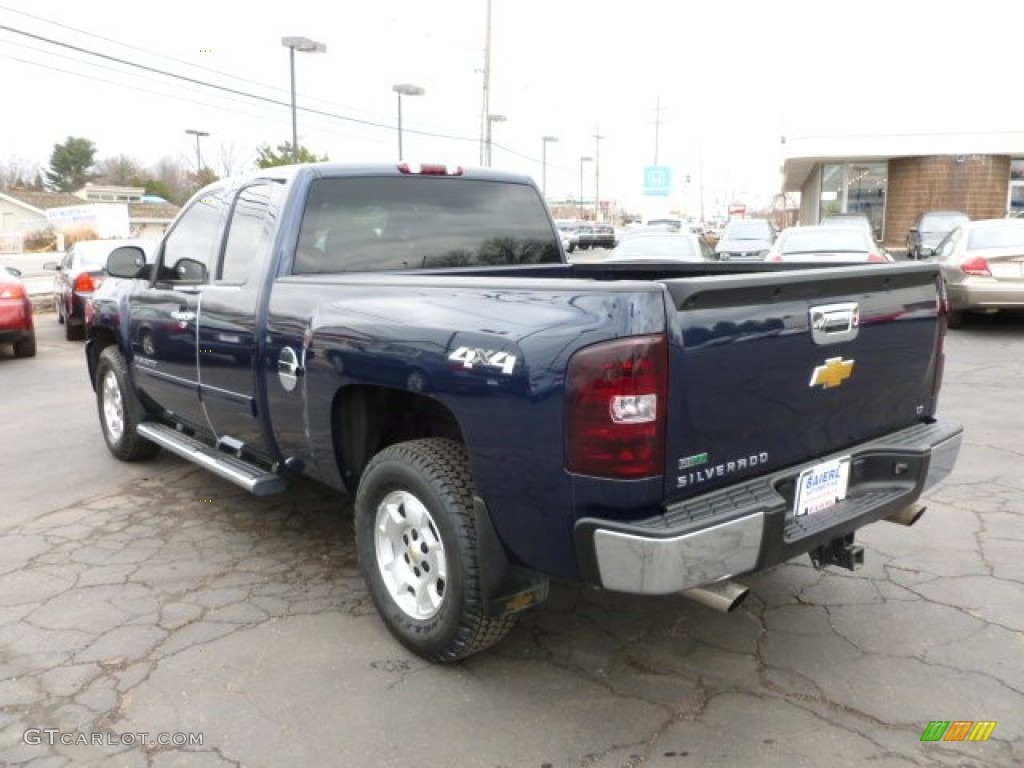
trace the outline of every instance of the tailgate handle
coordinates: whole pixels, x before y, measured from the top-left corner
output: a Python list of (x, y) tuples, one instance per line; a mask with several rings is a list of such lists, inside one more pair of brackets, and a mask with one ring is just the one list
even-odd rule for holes
[(810, 323), (813, 339), (816, 344), (825, 345), (848, 341), (856, 338), (859, 330), (859, 305), (855, 302), (833, 304), (810, 307)]

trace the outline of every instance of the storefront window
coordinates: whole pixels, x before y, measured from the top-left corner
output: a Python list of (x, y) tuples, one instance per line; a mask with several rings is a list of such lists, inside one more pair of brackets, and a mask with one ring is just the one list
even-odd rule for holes
[(843, 212), (843, 186), (844, 165), (824, 165), (822, 173), (820, 204), (820, 216), (832, 215)]
[(1024, 158), (1015, 158), (1011, 160), (1010, 175), (1010, 184), (1008, 200), (1008, 215), (1024, 216)]

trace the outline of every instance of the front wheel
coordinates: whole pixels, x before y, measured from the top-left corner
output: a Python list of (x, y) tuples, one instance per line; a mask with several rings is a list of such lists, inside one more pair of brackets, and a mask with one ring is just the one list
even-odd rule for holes
[(453, 662), (484, 650), (503, 638), (514, 624), (515, 616), (489, 617), (485, 612), (481, 587), (481, 567), (473, 502), (474, 490), (464, 447), (448, 439), (431, 438), (395, 444), (375, 455), (362, 475), (355, 503), (355, 533), (361, 568), (371, 596), (389, 631), (410, 651), (433, 662)]
[(97, 405), (104, 438), (111, 453), (120, 460), (130, 462), (153, 458), (160, 447), (137, 434), (137, 429), (144, 412), (142, 407), (129, 384), (125, 362), (115, 345), (102, 350), (97, 364), (96, 383)]

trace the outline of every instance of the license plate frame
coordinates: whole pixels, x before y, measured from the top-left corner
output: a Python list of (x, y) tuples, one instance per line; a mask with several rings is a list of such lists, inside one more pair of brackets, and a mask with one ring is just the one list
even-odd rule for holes
[(846, 498), (849, 484), (850, 455), (825, 461), (803, 470), (797, 480), (793, 511), (793, 515), (797, 517), (816, 514), (834, 506)]

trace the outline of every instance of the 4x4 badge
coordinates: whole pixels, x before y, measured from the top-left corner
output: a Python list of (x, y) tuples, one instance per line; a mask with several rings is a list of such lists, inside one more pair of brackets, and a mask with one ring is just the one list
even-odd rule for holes
[(809, 383), (810, 387), (821, 387), (825, 389), (834, 388), (839, 386), (852, 375), (854, 367), (854, 360), (843, 360), (841, 356), (827, 359), (824, 364), (815, 367)]

